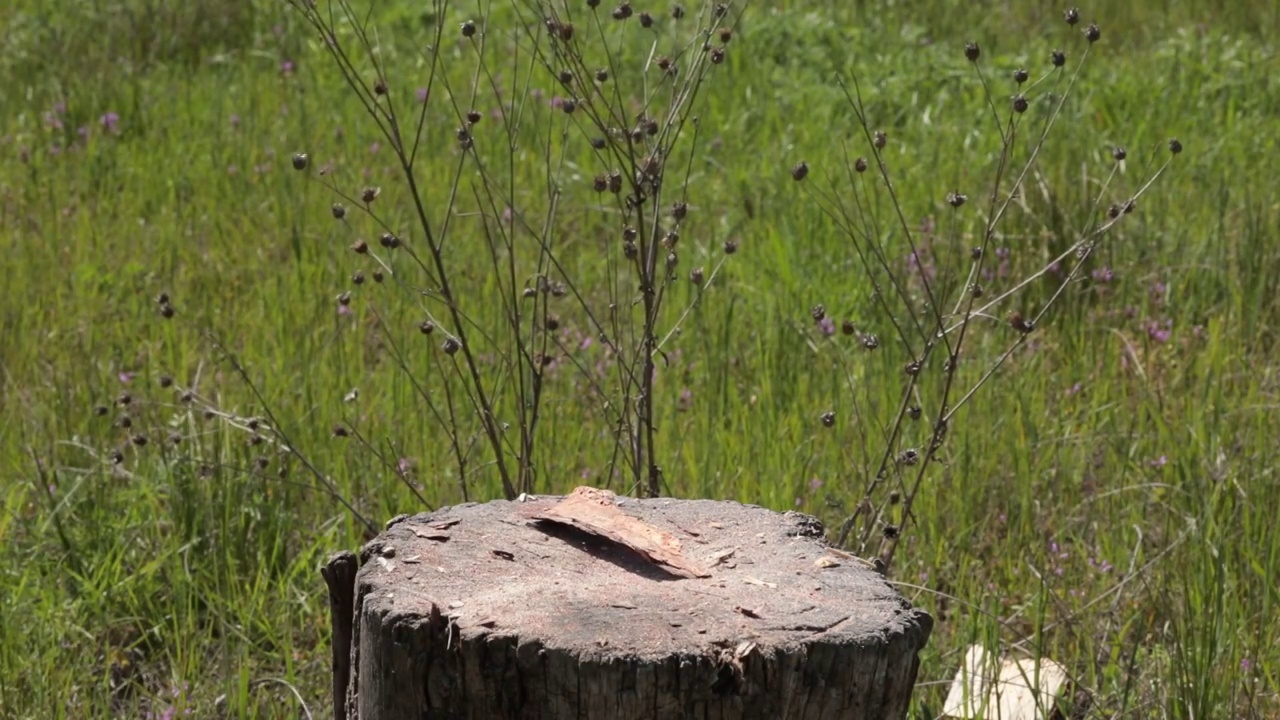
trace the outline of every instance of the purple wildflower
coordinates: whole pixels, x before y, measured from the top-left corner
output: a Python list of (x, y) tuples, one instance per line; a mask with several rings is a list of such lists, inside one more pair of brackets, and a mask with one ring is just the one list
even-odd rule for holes
[(1161, 344), (1168, 342), (1171, 336), (1171, 332), (1172, 320), (1167, 320), (1163, 325), (1157, 321), (1152, 320), (1147, 322), (1145, 328), (1150, 339)]
[(1150, 296), (1153, 302), (1157, 305), (1163, 305), (1168, 291), (1167, 285), (1161, 281), (1157, 281), (1150, 287)]
[(936, 268), (931, 258), (926, 255), (922, 257), (921, 250), (918, 249), (907, 256), (906, 264), (909, 271), (917, 271), (927, 280), (933, 280), (936, 274)]
[(428, 88), (424, 87), (419, 87), (416, 91), (416, 98), (419, 103), (426, 103), (429, 97), (429, 92)]
[(692, 391), (687, 387), (682, 389), (677, 402), (677, 410), (683, 412), (689, 410), (692, 404), (693, 398)]
[(984, 280), (989, 281), (998, 278), (1005, 278), (1010, 272), (1011, 264), (1010, 260), (1011, 252), (1008, 247), (1000, 247), (995, 250), (995, 256), (999, 262), (994, 270), (989, 267), (984, 268), (982, 275)]

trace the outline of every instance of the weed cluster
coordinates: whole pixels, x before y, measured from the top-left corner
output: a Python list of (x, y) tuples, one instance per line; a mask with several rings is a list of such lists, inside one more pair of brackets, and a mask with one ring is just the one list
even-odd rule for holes
[[(1026, 206), (1025, 196), (1038, 160), (1102, 33), (1093, 22), (1081, 29), (1079, 9), (1064, 11), (1065, 24), (1077, 32), (1078, 60), (1069, 64), (1067, 51), (1055, 48), (1044, 54), (1044, 67), (1037, 71), (1019, 67), (993, 78), (977, 43), (967, 43), (963, 49), (991, 115), (991, 130), (999, 139), (987, 187), (951, 190), (931, 201), (899, 197), (886, 134), (870, 116), (856, 78), (840, 84), (855, 122), (855, 142), (842, 144), (837, 162), (826, 166), (828, 182), (815, 188), (807, 181), (806, 192), (849, 243), (870, 292), (864, 320), (843, 319), (840, 334), (822, 304), (811, 309), (815, 341), (827, 340), (849, 377), (848, 443), (857, 450), (848, 482), (863, 484), (863, 496), (842, 524), (835, 541), (842, 546), (851, 540), (859, 553), (873, 553), (878, 566), (887, 571), (908, 526), (919, 521), (911, 511), (931, 466), (946, 463), (946, 440), (959, 430), (957, 414), (1030, 339), (1064, 295), (1081, 281), (1091, 257), (1112, 228), (1128, 216), (1182, 148), (1178, 139), (1169, 140), (1166, 152), (1146, 158), (1147, 178), (1133, 188), (1122, 181), (1128, 151), (1118, 146), (1110, 151), (1111, 164), (1085, 209), (1086, 229), (1024, 277), (1010, 277), (1007, 222), (1011, 213)], [(854, 353), (889, 350), (904, 379), (896, 407), (873, 407), (876, 395), (863, 389)], [(937, 210), (943, 219), (914, 227), (907, 215), (918, 210), (929, 216)], [(790, 168), (793, 180), (804, 183), (811, 172), (803, 160)], [(821, 417), (823, 426), (836, 426), (836, 414), (828, 409)], [(881, 334), (892, 340), (882, 348)]]
[[(501, 10), (482, 3), (471, 18), (450, 25), (445, 2), (433, 4), (433, 34), (414, 78), (396, 76), (386, 57), (403, 50), (380, 38), (349, 1), (290, 0), (395, 159), (393, 176), (371, 178), (297, 151), (289, 163), (336, 198), (327, 212), (346, 237), (354, 268), (335, 300), (338, 316), (361, 317), (447, 441), (461, 501), (472, 500), (476, 476), (496, 477), (506, 498), (557, 487), (540, 475), (542, 420), (568, 399), (589, 406), (611, 449), (603, 480), (654, 496), (664, 493), (657, 385), (667, 346), (712, 288), (740, 242), (697, 203), (705, 139), (697, 108), (730, 51), (742, 8), (716, 1), (655, 16), (623, 2), (612, 8), (526, 1)], [(887, 573), (904, 535), (918, 520), (912, 510), (932, 467), (947, 465), (947, 439), (962, 428), (957, 414), (1040, 331), (1052, 308), (1087, 277), (1090, 259), (1113, 227), (1124, 221), (1182, 148), (1177, 139), (1144, 160), (1147, 177), (1134, 187), (1124, 181), (1128, 152), (1117, 146), (1087, 208), (1087, 230), (1053, 248), (1029, 275), (1011, 276), (1006, 224), (1022, 208), (1040, 157), (1102, 34), (1096, 23), (1080, 28), (1078, 9), (1063, 14), (1078, 50), (1046, 49), (1043, 68), (989, 69), (977, 42), (962, 48), (990, 117), (995, 151), (975, 161), (991, 169), (987, 186), (951, 189), (932, 199), (899, 196), (889, 131), (877, 127), (856, 77), (837, 77), (853, 122), (852, 132), (820, 163), (795, 162), (788, 175), (848, 243), (863, 291), (838, 320), (823, 304), (809, 308), (808, 344), (834, 356), (845, 377), (843, 396), (814, 419), (841, 437), (830, 445), (849, 469), (839, 482), (862, 491), (831, 540), (870, 557)], [(372, 533), (376, 529), (284, 433), (264, 394), (235, 357), (215, 342), (268, 415), (251, 426), (207, 403), (205, 410), (292, 458)], [(362, 432), (359, 392), (343, 398), (353, 409), (331, 437), (356, 442), (429, 507), (412, 464)], [(871, 362), (899, 367), (898, 402), (884, 407), (863, 381)], [(541, 166), (541, 183), (516, 182), (519, 166), (533, 162)], [(176, 312), (166, 295), (157, 302), (163, 318)], [(582, 281), (606, 267), (604, 285)], [(906, 219), (919, 213), (932, 218), (920, 227)], [(147, 437), (134, 434), (128, 444), (141, 448)], [(263, 455), (252, 462), (260, 471), (271, 461)], [(481, 245), (483, 265), (469, 251)]]
[[(611, 483), (622, 471), (634, 487), (656, 496), (663, 486), (655, 417), (655, 381), (666, 341), (680, 333), (682, 320), (714, 282), (732, 242), (718, 256), (681, 235), (709, 232), (691, 221), (697, 206), (692, 180), (699, 141), (698, 98), (727, 54), (735, 19), (728, 4), (716, 2), (694, 13), (677, 6), (665, 18), (634, 10), (625, 1), (612, 10), (519, 2), (506, 13), (490, 7), (455, 26), (437, 23), (416, 94), (381, 61), (382, 47), (346, 0), (326, 6), (294, 1), (398, 161), (398, 176), (358, 190), (335, 167), (321, 167), (315, 176), (341, 199), (331, 213), (353, 236), (351, 247), (361, 266), (338, 302), (345, 307), (357, 298), (381, 327), (388, 349), (450, 444), (461, 498), (469, 499), (468, 477), (480, 470), (494, 470), (508, 499), (550, 485), (538, 482), (540, 422), (558, 392), (578, 390), (594, 408), (614, 450), (604, 476)], [(545, 169), (541, 186), (516, 185), (516, 166), (534, 155)], [(438, 353), (425, 355), (403, 338), (405, 312), (417, 315), (411, 332), (435, 344)], [(468, 266), (454, 249), (459, 243), (485, 247), (488, 267)], [(607, 266), (607, 285), (593, 287), (578, 280), (582, 266)], [(446, 63), (466, 64), (470, 81), (461, 87), (443, 70)], [(499, 309), (497, 323), (482, 322), (480, 308)], [(296, 170), (315, 171), (306, 154), (293, 160)], [(561, 365), (577, 383), (551, 382)], [(693, 293), (674, 294), (678, 282), (692, 284)], [(445, 17), (447, 6), (436, 2), (435, 17)]]

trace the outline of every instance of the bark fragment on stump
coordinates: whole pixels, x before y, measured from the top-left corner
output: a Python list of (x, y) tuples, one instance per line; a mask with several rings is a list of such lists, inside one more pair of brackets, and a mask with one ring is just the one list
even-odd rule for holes
[(403, 718), (891, 718), (904, 716), (932, 619), (909, 605), (882, 577), (857, 560), (823, 546), (821, 525), (809, 516), (720, 501), (616, 498), (587, 488), (571, 496), (456, 506), (402, 520), (364, 547), (359, 575), (350, 697), (361, 720), (399, 720)]

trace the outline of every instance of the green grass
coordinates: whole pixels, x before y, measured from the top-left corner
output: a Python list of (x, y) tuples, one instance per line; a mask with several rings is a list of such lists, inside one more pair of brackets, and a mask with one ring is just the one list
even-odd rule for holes
[[(410, 211), (390, 155), (324, 55), (284, 3), (201, 3), (209, 15), (173, 25), (170, 4), (17, 1), (0, 12), (0, 187), (0, 372), (0, 718), (110, 717), (176, 709), (211, 718), (219, 701), (233, 717), (283, 717), (298, 703), (273, 677), (295, 686), (314, 712), (328, 712), (328, 603), (316, 568), (329, 551), (358, 546), (364, 529), (295, 461), (249, 443), (251, 433), (181, 403), (162, 375), (242, 417), (275, 414), (290, 438), (362, 513), (378, 522), (423, 505), (376, 456), (331, 429), (352, 423), (391, 459), (410, 458), (421, 495), (435, 507), (462, 500), (446, 438), (388, 352), (387, 336), (404, 345), (423, 378), (440, 354), (417, 338), (418, 307), (386, 284), (355, 287), (351, 316), (338, 316), (334, 299), (364, 265), (346, 247), (373, 228), (330, 218), (331, 193), (288, 166), (295, 150), (336, 165), (343, 186), (382, 185), (388, 218), (407, 223)], [(940, 466), (929, 472), (893, 576), (938, 622), (924, 657), (912, 715), (933, 718), (966, 644), (997, 639), (1063, 662), (1095, 696), (1097, 717), (1274, 717), (1280, 714), (1276, 436), (1280, 375), (1274, 362), (1280, 291), (1280, 147), (1280, 11), (1272, 2), (1168, 2), (1087, 6), (1104, 32), (1027, 187), (1026, 202), (1002, 228), (1013, 277), (1030, 272), (1090, 224), (1090, 201), (1117, 145), (1129, 148), (1128, 172), (1114, 180), (1119, 199), (1136, 189), (1176, 135), (1187, 149), (1089, 262), (1115, 278), (1075, 284), (1031, 341), (956, 419)], [(673, 341), (658, 380), (661, 461), (672, 495), (734, 499), (812, 513), (835, 525), (853, 508), (884, 412), (897, 402), (902, 357), (848, 353), (847, 338), (817, 338), (808, 313), (816, 303), (887, 334), (847, 242), (787, 170), (805, 158), (816, 184), (841, 175), (840, 147), (859, 131), (833, 76), (857, 74), (874, 123), (891, 133), (887, 157), (910, 224), (949, 217), (943, 197), (956, 188), (981, 197), (1000, 144), (962, 44), (977, 39), (994, 85), (1020, 64), (1044, 70), (1050, 48), (1083, 46), (1053, 11), (1023, 0), (992, 9), (951, 1), (846, 4), (795, 0), (752, 3), (703, 97), (680, 270), (718, 263), (725, 238), (741, 243)], [(539, 493), (602, 482), (611, 447), (595, 408), (565, 366), (552, 376), (540, 440)], [(563, 144), (562, 253), (585, 288), (605, 286), (602, 248), (617, 236), (590, 193), (591, 156), (572, 135)], [(427, 27), (414, 3), (378, 2), (375, 14), (395, 91), (408, 98), (422, 82)], [(539, 100), (516, 98), (527, 106), (529, 152), (512, 160), (511, 181), (536, 218), (548, 170), (537, 141), (557, 137), (567, 121)], [(450, 178), (454, 123), (442, 102), (432, 106), (423, 176)], [(463, 215), (451, 240), (464, 275), (485, 293), (479, 222)], [(444, 55), (455, 88), (463, 88), (475, 62), (451, 43)], [(471, 499), (498, 496), (497, 475), (484, 466), (466, 480)], [(1012, 337), (993, 322), (973, 352), (987, 359)], [(264, 407), (214, 343), (232, 351), (269, 404)], [(698, 293), (684, 282), (672, 289), (671, 321)], [(127, 391), (135, 427), (122, 430), (115, 400)], [(154, 298), (169, 293), (178, 314), (166, 322)], [(441, 181), (423, 191), (438, 206), (449, 188)], [(852, 397), (868, 402), (862, 423), (853, 423)], [(1172, 333), (1162, 342), (1147, 324), (1168, 322)], [(444, 20), (453, 28), (469, 14), (455, 7)], [(828, 430), (818, 418), (831, 409), (840, 419)], [(586, 328), (566, 304), (565, 325)]]

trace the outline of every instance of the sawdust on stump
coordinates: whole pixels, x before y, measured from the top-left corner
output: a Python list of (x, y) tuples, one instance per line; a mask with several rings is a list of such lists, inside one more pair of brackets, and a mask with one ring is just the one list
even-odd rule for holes
[(618, 718), (903, 718), (932, 619), (910, 605), (876, 572), (857, 559), (824, 546), (821, 523), (810, 516), (721, 501), (623, 498), (588, 487), (569, 495), (462, 505), (401, 519), (363, 548), (356, 589), (351, 679), (344, 702), (360, 720), (440, 718)]

